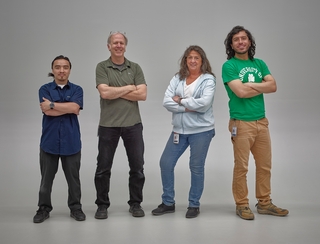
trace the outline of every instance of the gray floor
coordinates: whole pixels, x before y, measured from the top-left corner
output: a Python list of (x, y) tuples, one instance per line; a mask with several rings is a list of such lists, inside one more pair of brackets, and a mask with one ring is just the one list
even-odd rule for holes
[(177, 205), (176, 213), (159, 216), (152, 216), (150, 212), (156, 206), (143, 206), (147, 216), (141, 218), (134, 218), (129, 214), (127, 206), (114, 206), (109, 209), (109, 218), (105, 220), (98, 220), (94, 219), (95, 206), (85, 206), (84, 210), (87, 216), (87, 220), (83, 222), (78, 222), (69, 217), (69, 213), (66, 207), (56, 207), (51, 213), (51, 218), (40, 224), (33, 224), (32, 219), (35, 212), (34, 207), (20, 208), (0, 208), (0, 244), (15, 243), (44, 243), (48, 244), (59, 243), (77, 244), (102, 243), (182, 243), (229, 243), (263, 244), (282, 243), (315, 243), (319, 243), (320, 237), (319, 225), (320, 216), (319, 207), (315, 205), (306, 206), (294, 205), (284, 206), (291, 211), (288, 217), (277, 217), (257, 214), (254, 209), (255, 221), (245, 221), (236, 216), (233, 205), (220, 205), (205, 205), (201, 207), (201, 213), (196, 219), (185, 219), (185, 206)]

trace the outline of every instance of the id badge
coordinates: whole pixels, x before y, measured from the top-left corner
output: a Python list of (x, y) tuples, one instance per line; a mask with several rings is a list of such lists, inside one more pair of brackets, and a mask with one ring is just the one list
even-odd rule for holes
[(234, 126), (233, 125), (231, 134), (234, 138), (237, 134), (237, 128), (238, 127)]
[(175, 144), (179, 144), (179, 134), (178, 133), (174, 133), (173, 138), (173, 143)]

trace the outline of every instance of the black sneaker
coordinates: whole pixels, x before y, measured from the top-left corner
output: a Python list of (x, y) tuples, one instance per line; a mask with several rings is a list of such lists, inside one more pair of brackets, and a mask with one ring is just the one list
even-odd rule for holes
[(37, 211), (35, 217), (34, 215), (33, 222), (36, 223), (41, 223), (50, 217), (50, 215), (48, 211), (47, 211), (45, 207), (41, 206)]
[(86, 215), (83, 213), (82, 209), (75, 209), (77, 210), (73, 210), (70, 212), (70, 216), (76, 220), (79, 221), (84, 221), (86, 219)]
[(108, 214), (107, 207), (105, 206), (98, 206), (98, 208), (95, 214), (95, 218), (98, 219), (106, 219), (108, 218)]
[(174, 204), (170, 206), (165, 205), (164, 203), (161, 203), (156, 209), (152, 210), (152, 214), (158, 216), (158, 215), (162, 215), (166, 213), (171, 213), (175, 212), (175, 204)]
[(188, 210), (186, 214), (186, 218), (194, 218), (198, 216), (200, 212), (199, 209), (199, 207), (188, 207)]
[(141, 217), (145, 216), (145, 214), (139, 203), (135, 203), (131, 205), (129, 211), (132, 215), (134, 217)]

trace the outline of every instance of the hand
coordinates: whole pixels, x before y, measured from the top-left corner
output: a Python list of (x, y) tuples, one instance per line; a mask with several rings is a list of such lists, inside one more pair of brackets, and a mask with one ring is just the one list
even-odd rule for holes
[(134, 85), (128, 85), (129, 88), (131, 92), (134, 91), (138, 90), (136, 89), (138, 88)]
[(176, 95), (177, 96), (172, 97), (172, 98), (176, 103), (180, 104), (182, 98), (181, 97)]
[(40, 107), (43, 113), (44, 112), (48, 110), (50, 110), (50, 105), (51, 101), (43, 97), (43, 99), (44, 101), (40, 103)]

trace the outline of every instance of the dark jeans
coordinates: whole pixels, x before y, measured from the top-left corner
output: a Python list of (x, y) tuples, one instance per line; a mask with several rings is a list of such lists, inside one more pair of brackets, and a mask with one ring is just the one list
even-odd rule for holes
[(56, 172), (58, 171), (59, 159), (61, 159), (62, 166), (68, 186), (68, 207), (72, 210), (80, 209), (81, 207), (80, 198), (81, 200), (81, 190), (79, 172), (80, 168), (81, 152), (69, 156), (57, 155), (47, 153), (40, 148), (40, 159), (41, 181), (39, 194), (39, 198), (38, 207), (44, 206), (49, 212), (53, 209), (51, 201), (51, 196), (53, 181), (55, 177)]
[(95, 185), (97, 194), (97, 198), (95, 202), (98, 206), (104, 205), (108, 208), (110, 205), (109, 195), (110, 185), (111, 170), (115, 153), (120, 137), (122, 138), (128, 159), (130, 168), (129, 175), (129, 188), (130, 198), (127, 204), (131, 205), (134, 203), (141, 203), (143, 199), (143, 193), (142, 193), (145, 180), (144, 171), (144, 143), (142, 133), (143, 127), (141, 123), (128, 127), (104, 127), (100, 126), (98, 133), (99, 138), (98, 147), (97, 166), (95, 176)]

